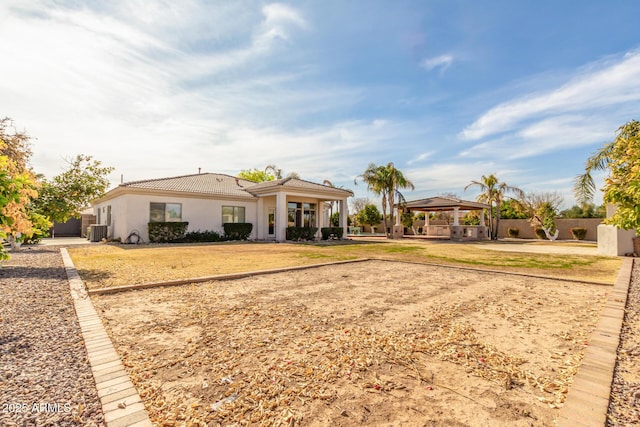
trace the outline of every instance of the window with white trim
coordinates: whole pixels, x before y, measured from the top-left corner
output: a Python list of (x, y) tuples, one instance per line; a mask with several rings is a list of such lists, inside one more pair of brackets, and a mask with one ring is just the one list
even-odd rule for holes
[(182, 221), (182, 205), (179, 203), (156, 203), (152, 202), (150, 205), (150, 222), (178, 222)]
[(245, 223), (245, 207), (235, 206), (222, 206), (222, 224), (229, 223)]

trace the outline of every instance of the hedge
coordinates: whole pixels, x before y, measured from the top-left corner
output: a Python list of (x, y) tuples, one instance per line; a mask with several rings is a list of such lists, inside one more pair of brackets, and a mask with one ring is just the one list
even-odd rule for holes
[(512, 238), (517, 238), (519, 234), (519, 229), (517, 228), (508, 228), (507, 231), (508, 236)]
[(535, 228), (534, 232), (537, 238), (545, 240), (547, 240), (547, 237), (545, 232), (544, 229), (540, 228)]
[(314, 240), (318, 229), (317, 227), (287, 227), (286, 232), (286, 239), (295, 241), (306, 240)]
[(344, 229), (341, 227), (323, 227), (322, 229), (321, 227), (322, 240), (327, 240), (333, 235), (335, 239), (341, 239), (343, 235)]
[(225, 234), (225, 238), (228, 240), (247, 240), (252, 232), (253, 223), (224, 223), (223, 226)]
[(153, 243), (166, 243), (184, 239), (188, 226), (188, 222), (149, 222), (148, 227), (149, 240)]

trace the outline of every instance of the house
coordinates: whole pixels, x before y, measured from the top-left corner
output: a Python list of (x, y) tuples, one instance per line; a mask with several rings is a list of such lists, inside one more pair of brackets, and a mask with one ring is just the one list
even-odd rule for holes
[(347, 236), (347, 199), (353, 195), (351, 191), (332, 187), (295, 178), (287, 178), (259, 183), (223, 174), (211, 173), (200, 173), (192, 175), (146, 180), (124, 183), (106, 193), (103, 197), (94, 201), (93, 206), (97, 224), (106, 225), (108, 237), (125, 241), (132, 232), (136, 232), (144, 241), (148, 241), (148, 222), (180, 221), (189, 222), (188, 230), (211, 230), (222, 232), (224, 223), (237, 222), (253, 223), (251, 239), (281, 241), (286, 240), (286, 227), (328, 227), (327, 202), (338, 202), (340, 214), (340, 224)]

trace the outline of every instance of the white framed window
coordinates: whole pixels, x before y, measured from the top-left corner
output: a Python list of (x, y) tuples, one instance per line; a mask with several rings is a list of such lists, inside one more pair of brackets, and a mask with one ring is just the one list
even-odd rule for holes
[(245, 223), (245, 207), (233, 206), (222, 206), (222, 224), (229, 223)]
[(150, 222), (178, 222), (182, 221), (182, 205), (179, 203), (156, 203), (152, 202), (150, 205)]

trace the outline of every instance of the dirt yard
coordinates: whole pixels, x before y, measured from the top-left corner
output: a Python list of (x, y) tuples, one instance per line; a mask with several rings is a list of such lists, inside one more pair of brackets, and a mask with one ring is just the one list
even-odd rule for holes
[(164, 425), (294, 425), (317, 426), (390, 425), (507, 426), (552, 425), (575, 373), (610, 287), (579, 283), (396, 262), (371, 261), (235, 280), (91, 296), (154, 422)]

